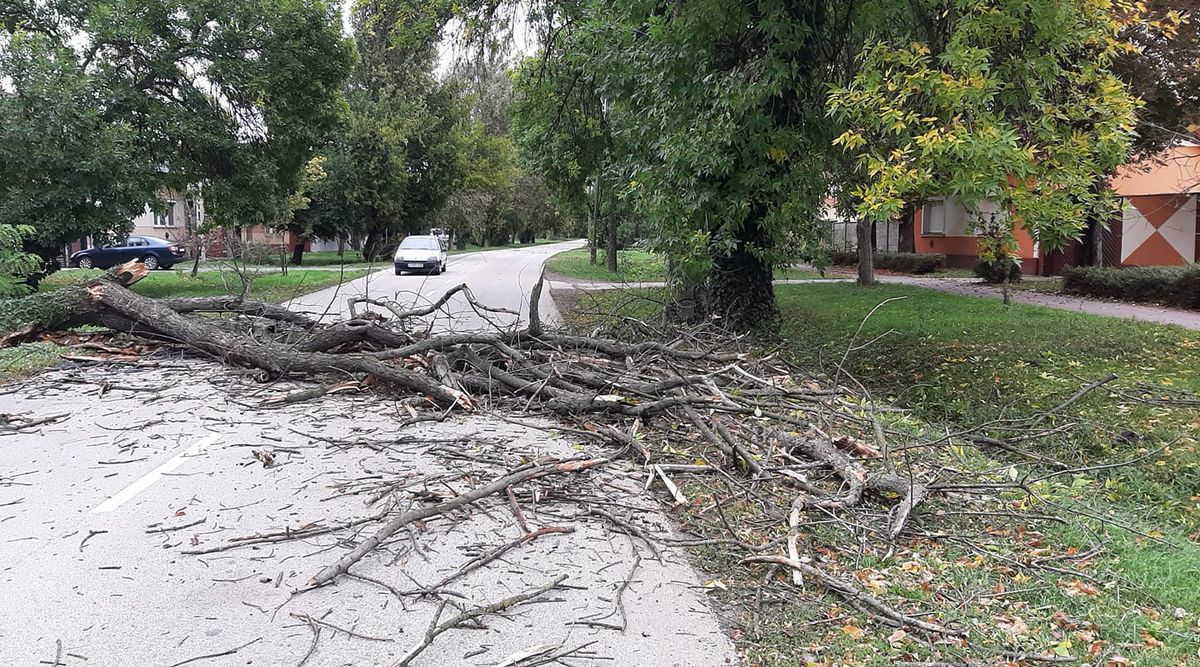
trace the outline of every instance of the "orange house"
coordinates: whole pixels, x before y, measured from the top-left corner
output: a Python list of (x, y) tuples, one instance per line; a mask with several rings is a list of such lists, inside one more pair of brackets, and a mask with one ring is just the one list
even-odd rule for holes
[(1197, 224), (1197, 195), (1200, 191), (1200, 145), (1177, 145), (1152, 158), (1122, 167), (1112, 181), (1112, 187), (1122, 197), (1123, 208), (1120, 222), (1111, 226), (1107, 239), (1105, 256), (1116, 255), (1116, 266), (1174, 265), (1195, 263), (1200, 255), (1200, 228)]
[[(1197, 196), (1200, 192), (1200, 145), (1183, 144), (1175, 146), (1152, 158), (1122, 166), (1110, 184), (1122, 201), (1122, 215), (1112, 221), (1102, 237), (1103, 266), (1179, 265), (1195, 263), (1200, 256), (1200, 209), (1197, 205)], [(971, 268), (977, 260), (978, 247), (970, 216), (959, 202), (946, 198), (932, 198), (914, 214), (914, 251), (920, 253), (943, 253), (950, 267)], [(1058, 273), (1066, 266), (1075, 265), (1083, 250), (1081, 243), (1077, 242), (1064, 249), (1047, 252), (1025, 228), (1018, 226), (1015, 231), (1023, 273), (1048, 275)]]

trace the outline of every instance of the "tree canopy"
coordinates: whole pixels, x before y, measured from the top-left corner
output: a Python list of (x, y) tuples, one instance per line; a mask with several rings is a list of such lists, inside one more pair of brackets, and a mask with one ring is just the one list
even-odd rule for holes
[(154, 200), (157, 187), (202, 184), (211, 219), (233, 225), (271, 222), (283, 213), (313, 146), (337, 122), (344, 106), (340, 90), (353, 58), (353, 45), (341, 35), (338, 10), (322, 0), (160, 0), (131, 2), (6, 0), (0, 4), (0, 70), (11, 80), (0, 92), (0, 156), (0, 222), (29, 223), (37, 229), (35, 240), (44, 257), (52, 256), (67, 238), (123, 231), (132, 215)]

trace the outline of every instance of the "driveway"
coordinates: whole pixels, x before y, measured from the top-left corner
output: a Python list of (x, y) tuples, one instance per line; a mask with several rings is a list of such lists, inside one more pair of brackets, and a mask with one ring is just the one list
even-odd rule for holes
[[(428, 304), (456, 285), (466, 283), (478, 301), (484, 305), (519, 312), (520, 316), (489, 313), (486, 321), (460, 296), (453, 298), (450, 315), (439, 314), (434, 321), (435, 327), (442, 330), (467, 331), (490, 328), (494, 323), (505, 328), (527, 320), (529, 292), (540, 276), (543, 264), (551, 255), (585, 246), (583, 239), (552, 244), (451, 255), (448, 259), (447, 271), (437, 276), (420, 273), (396, 276), (392, 266), (345, 284), (300, 297), (286, 304), (291, 308), (333, 320), (349, 317), (348, 299), (363, 297), (396, 301), (410, 307)], [(547, 288), (539, 302), (542, 319), (547, 323), (561, 319)], [(386, 314), (384, 310), (372, 307), (374, 311)]]

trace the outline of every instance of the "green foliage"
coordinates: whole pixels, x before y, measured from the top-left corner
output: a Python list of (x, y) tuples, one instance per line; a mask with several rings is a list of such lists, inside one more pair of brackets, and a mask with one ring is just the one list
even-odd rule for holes
[(1063, 288), (1065, 292), (1104, 298), (1161, 303), (1183, 308), (1200, 309), (1200, 267), (1164, 266), (1160, 267), (1131, 267), (1120, 269), (1108, 267), (1080, 267), (1068, 268), (1063, 274)]
[(125, 232), (129, 222), (153, 196), (152, 162), (138, 150), (136, 132), (127, 119), (112, 120), (103, 111), (111, 93), (101, 82), (79, 70), (76, 54), (46, 35), (21, 31), (7, 36), (0, 29), (0, 71), (13, 80), (9, 93), (0, 88), (0, 226), (31, 225), (37, 232), (23, 238), (46, 259), (52, 258), (65, 240), (87, 235), (103, 238)]
[(35, 229), (28, 225), (12, 225), (0, 223), (0, 298), (18, 296), (27, 292), (29, 288), (22, 278), (37, 271), (39, 261), (37, 256), (23, 251), (23, 241), (35, 234)]
[(705, 0), (688, 4), (687, 11), (663, 11), (657, 2), (633, 2), (593, 8), (568, 48), (587, 55), (591, 75), (611, 103), (610, 118), (619, 172), (628, 176), (623, 189), (652, 226), (658, 248), (670, 253), (679, 264), (748, 252), (770, 264), (776, 238), (788, 232), (815, 241), (820, 231), (818, 216), (826, 188), (823, 156), (828, 155), (834, 128), (824, 109), (824, 81), (837, 54), (838, 27), (851, 9), (841, 3), (816, 3), (805, 11), (779, 3), (744, 3), (731, 0)]
[(1120, 46), (1115, 37), (1116, 21), (1111, 5), (1061, 0), (1031, 3), (1020, 0), (955, 2), (953, 13), (943, 14), (949, 37), (935, 48), (906, 34), (870, 42), (863, 51), (861, 69), (850, 84), (833, 90), (830, 108), (850, 128), (834, 142), (855, 156), (864, 183), (855, 190), (859, 215), (881, 221), (896, 218), (907, 201), (933, 194), (954, 196), (981, 219), (982, 245), (990, 259), (1003, 259), (1014, 246), (1011, 229), (1015, 218), (1047, 247), (1057, 247), (1078, 236), (1089, 215), (1112, 209), (1112, 196), (1092, 188), (1096, 175), (1109, 173), (1127, 157), (1133, 133), (1135, 102), (1108, 68)]
[(1000, 260), (992, 260), (980, 259), (974, 266), (972, 270), (973, 275), (989, 283), (998, 284), (1007, 280), (1011, 283), (1020, 282), (1022, 275), (1020, 263), (1010, 258), (1005, 258)]
[(280, 217), (312, 147), (334, 123), (343, 109), (339, 88), (349, 70), (354, 48), (341, 36), (338, 10), (322, 0), (165, 0), (158, 2), (46, 2), (14, 0), (0, 5), (0, 68), (12, 80), (0, 99), (0, 223), (29, 223), (37, 228), (36, 244), (44, 257), (53, 256), (65, 240), (85, 235), (119, 234), (163, 185), (181, 189), (202, 183), (210, 220), (226, 224), (269, 223)]
[[(462, 177), (460, 120), (464, 112), (461, 100), (452, 88), (435, 82), (429, 75), (406, 82), (396, 81), (392, 87), (370, 91), (357, 84), (348, 92), (349, 114), (320, 153), (324, 178), (311, 181), (303, 195), (310, 203), (295, 213), (296, 224), (324, 238), (355, 232), (367, 237), (368, 258), (382, 251), (385, 239), (426, 231), (433, 213), (440, 208)], [(360, 69), (355, 81), (363, 81), (369, 75)]]
[(562, 205), (580, 215), (587, 210), (589, 179), (603, 167), (609, 142), (609, 135), (602, 118), (601, 102), (588, 81), (560, 52), (547, 58), (544, 54), (526, 59), (512, 74), (514, 93), (511, 130), (523, 167), (540, 175), (549, 190)]

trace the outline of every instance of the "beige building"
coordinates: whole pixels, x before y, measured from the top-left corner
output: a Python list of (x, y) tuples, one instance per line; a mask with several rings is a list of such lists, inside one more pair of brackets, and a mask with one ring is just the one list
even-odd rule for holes
[(205, 212), (202, 198), (168, 188), (163, 188), (157, 193), (160, 206), (156, 209), (147, 204), (143, 213), (134, 219), (133, 235), (151, 236), (179, 242), (187, 240), (191, 235), (192, 231), (197, 229), (203, 224)]

